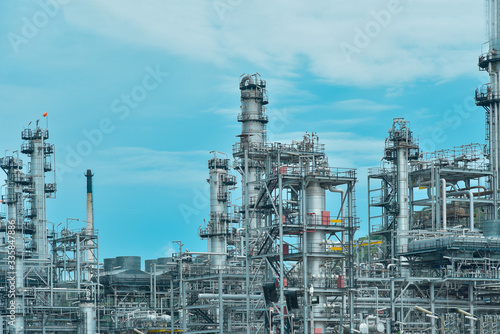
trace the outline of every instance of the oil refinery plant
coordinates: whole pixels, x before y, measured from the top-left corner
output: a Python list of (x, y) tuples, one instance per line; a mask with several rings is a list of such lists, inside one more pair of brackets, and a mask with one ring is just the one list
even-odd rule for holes
[[(500, 334), (500, 220), (499, 216), (500, 122), (500, 0), (489, 0), (489, 41), (478, 63), (480, 70), (488, 73), (491, 82), (475, 90), (475, 102), (486, 111), (486, 144), (470, 144), (434, 152), (422, 152), (407, 120), (395, 117), (388, 132), (380, 166), (369, 170), (367, 194), (356, 194), (357, 170), (330, 166), (324, 147), (317, 133), (306, 133), (290, 143), (269, 142), (266, 136), (268, 98), (266, 83), (258, 73), (240, 77), (241, 110), (237, 117), (242, 129), (232, 149), (233, 159), (214, 150), (208, 164), (210, 207), (207, 222), (198, 229), (199, 238), (207, 240), (208, 249), (188, 252), (181, 240), (174, 242), (179, 249), (170, 257), (146, 260), (143, 265), (139, 256), (121, 256), (99, 260), (98, 226), (93, 225), (92, 171), (87, 169), (87, 227), (75, 230), (47, 225), (46, 200), (56, 195), (54, 148), (49, 142), (49, 131), (38, 124), (21, 130), (22, 147), (17, 153), (0, 158), (0, 165), (6, 176), (1, 198), (0, 231), (3, 235), (0, 256), (0, 333), (79, 333), (84, 334), (107, 333), (283, 334), (392, 333)], [(355, 238), (360, 222), (356, 208), (356, 196), (368, 196), (367, 237)], [(233, 197), (241, 197), (241, 202), (233, 203)]]

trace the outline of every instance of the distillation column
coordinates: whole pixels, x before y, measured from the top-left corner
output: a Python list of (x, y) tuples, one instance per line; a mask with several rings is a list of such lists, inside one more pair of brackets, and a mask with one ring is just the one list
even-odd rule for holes
[(314, 225), (314, 231), (310, 233), (306, 233), (305, 249), (309, 256), (307, 262), (307, 272), (309, 277), (311, 297), (319, 296), (318, 304), (312, 306), (312, 312), (311, 317), (313, 320), (309, 333), (326, 333), (326, 322), (321, 320), (315, 320), (325, 318), (323, 305), (326, 304), (326, 297), (324, 293), (319, 292), (321, 284), (325, 278), (324, 260), (320, 254), (324, 252), (324, 245), (326, 241), (326, 235), (324, 231), (315, 228), (322, 223), (322, 212), (325, 211), (325, 189), (317, 182), (310, 182), (307, 187), (305, 192), (307, 223), (309, 226)]
[(500, 149), (499, 151), (500, 140), (499, 136), (500, 132), (499, 126), (500, 98), (500, 58), (498, 54), (500, 51), (500, 35), (499, 18), (500, 0), (489, 0), (489, 10), (488, 14), (489, 18), (489, 52), (491, 55), (491, 60), (488, 64), (487, 70), (490, 77), (490, 91), (493, 95), (491, 96), (489, 128), (490, 130), (490, 153), (491, 165), (494, 172), (495, 183), (493, 186), (494, 193), (497, 194), (497, 190), (500, 188), (498, 183), (499, 171), (499, 159)]
[[(406, 147), (402, 145), (397, 147), (397, 180), (398, 184), (397, 186), (398, 192), (397, 196), (398, 200), (398, 212), (396, 220), (398, 232), (404, 233), (409, 231), (409, 217), (408, 194), (408, 151)], [(399, 252), (405, 252), (408, 250), (408, 238), (398, 238), (399, 242)]]
[(236, 184), (234, 176), (229, 174), (229, 159), (218, 159), (216, 156), (208, 161), (209, 170), (210, 198), (210, 221), (205, 234), (199, 234), (203, 237), (205, 236), (209, 239), (210, 252), (213, 253), (210, 257), (212, 266), (217, 269), (224, 268), (227, 250), (227, 238), (231, 220), (231, 216), (228, 211), (228, 206), (230, 198), (229, 186)]
[[(268, 103), (266, 87), (266, 82), (257, 74), (246, 75), (242, 78), (240, 83), (241, 97), (241, 112), (238, 116), (238, 121), (242, 123), (242, 133), (239, 135), (241, 148), (245, 153), (243, 161), (244, 174), (243, 177), (243, 207), (247, 208), (251, 208), (258, 193), (255, 181), (259, 180), (262, 173), (261, 168), (255, 159), (258, 154), (265, 148), (266, 140), (266, 124), (269, 120), (265, 114), (265, 109), (264, 105)], [(247, 217), (250, 230), (261, 226), (262, 222), (255, 217)], [(252, 215), (245, 211), (245, 215)]]
[[(488, 46), (488, 50), (479, 57), (479, 64), (480, 70), (487, 71), (491, 82), (476, 90), (476, 105), (483, 106), (486, 111), (487, 119), (487, 135), (489, 150), (490, 168), (493, 173), (493, 177), (491, 187), (493, 191), (493, 198), (496, 206), (497, 205), (499, 184), (500, 144), (500, 118), (499, 114), (500, 110), (500, 30), (499, 22), (500, 7), (500, 0), (487, 0), (488, 10), (488, 29), (489, 35)], [(495, 209), (491, 218), (498, 219), (498, 211)]]
[[(408, 238), (407, 234), (409, 230), (409, 162), (418, 158), (418, 154), (419, 150), (418, 145), (414, 139), (411, 132), (408, 127), (408, 122), (401, 118), (395, 118), (393, 121), (393, 126), (389, 131), (389, 136), (386, 140), (385, 153), (384, 159), (394, 163), (396, 168), (397, 190), (397, 214), (395, 218), (395, 234), (392, 245), (396, 247), (396, 253), (406, 252), (408, 249)], [(402, 257), (400, 259), (402, 267), (406, 263), (406, 259)]]
[(29, 154), (31, 159), (30, 164), (31, 171), (30, 172), (33, 183), (33, 192), (31, 196), (32, 214), (32, 221), (35, 227), (34, 242), (35, 250), (32, 257), (44, 260), (49, 258), (46, 222), (46, 194), (55, 191), (55, 184), (45, 185), (45, 172), (51, 171), (52, 167), (49, 160), (54, 149), (53, 146), (44, 141), (49, 138), (49, 133), (47, 129), (44, 130), (39, 127), (37, 122), (35, 130), (27, 129), (23, 130), (21, 139), (29, 141), (23, 145), (22, 152)]
[(9, 289), (7, 294), (8, 300), (8, 304), (7, 308), (11, 317), (7, 317), (9, 326), (12, 328), (10, 333), (24, 333), (24, 314), (25, 314), (23, 297), (24, 289), (24, 258), (25, 252), (23, 232), (24, 218), (23, 213), (24, 209), (22, 188), (21, 184), (26, 178), (21, 171), (22, 167), (22, 161), (11, 156), (0, 159), (1, 168), (7, 173), (7, 185), (6, 198), (5, 202), (8, 206), (7, 213), (7, 226), (5, 231), (7, 236), (8, 251), (7, 274), (7, 280)]

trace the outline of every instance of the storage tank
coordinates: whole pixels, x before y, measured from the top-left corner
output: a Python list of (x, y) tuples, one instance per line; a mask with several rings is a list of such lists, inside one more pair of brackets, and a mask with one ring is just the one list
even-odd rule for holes
[(162, 257), (157, 259), (157, 264), (160, 265), (167, 265), (168, 263), (172, 263), (173, 261), (172, 257)]
[(109, 272), (113, 270), (114, 267), (116, 267), (116, 259), (114, 258), (107, 258), (105, 259), (104, 260), (104, 268), (103, 268), (105, 272)]
[(121, 269), (119, 270), (126, 269), (130, 269), (141, 270), (141, 257), (139, 256), (118, 256), (120, 257), (116, 257), (116, 263), (115, 267), (119, 267), (115, 269)]
[(483, 233), (484, 237), (493, 238), (500, 238), (500, 219), (495, 219), (497, 220), (487, 220), (483, 221)]
[(158, 266), (158, 260), (156, 259), (147, 259), (149, 260), (145, 260), (145, 271), (149, 273), (152, 272), (152, 265), (155, 264)]

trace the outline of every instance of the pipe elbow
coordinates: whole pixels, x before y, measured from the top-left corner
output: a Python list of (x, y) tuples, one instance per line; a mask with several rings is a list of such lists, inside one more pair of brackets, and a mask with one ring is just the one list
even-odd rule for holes
[(245, 87), (249, 85), (253, 85), (254, 84), (254, 80), (252, 76), (250, 75), (246, 75), (241, 79), (240, 84), (240, 89)]
[(344, 194), (346, 192), (343, 189), (337, 188), (336, 187), (332, 185), (333, 186), (329, 186), (328, 190), (331, 192), (335, 192)]

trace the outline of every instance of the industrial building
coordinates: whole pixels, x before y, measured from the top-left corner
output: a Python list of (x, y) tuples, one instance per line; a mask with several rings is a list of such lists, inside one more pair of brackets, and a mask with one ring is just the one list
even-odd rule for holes
[[(49, 143), (49, 131), (37, 124), (22, 130), (20, 152), (0, 158), (0, 166), (6, 175), (6, 183), (2, 189), (0, 231), (3, 235), (0, 257), (0, 333), (231, 333), (236, 334), (419, 333), (500, 333), (500, 221), (499, 217), (500, 121), (500, 28), (498, 23), (500, 0), (489, 0), (489, 40), (487, 49), (479, 57), (479, 68), (489, 74), (490, 82), (475, 91), (476, 104), (486, 111), (486, 144), (469, 144), (435, 152), (422, 152), (408, 121), (402, 118), (395, 118), (386, 138), (380, 167), (370, 169), (368, 181), (368, 218), (369, 236), (355, 239), (360, 223), (356, 208), (356, 170), (331, 166), (317, 133), (306, 133), (290, 143), (268, 142), (266, 135), (268, 94), (265, 81), (259, 74), (243, 75), (239, 80), (241, 111), (236, 117), (242, 128), (232, 152), (233, 158), (213, 150), (207, 171), (210, 194), (209, 220), (198, 231), (199, 237), (207, 241), (207, 250), (188, 251), (182, 241), (174, 241), (179, 250), (170, 257), (145, 260), (143, 271), (140, 257), (131, 255), (99, 260), (98, 226), (94, 226), (92, 172), (87, 169), (87, 213), (85, 229), (69, 229), (70, 217), (63, 227), (47, 226), (46, 199), (54, 196), (57, 188), (53, 172), (55, 147)], [(29, 164), (23, 163), (21, 153), (28, 157)], [(232, 200), (241, 196), (241, 203)]]

